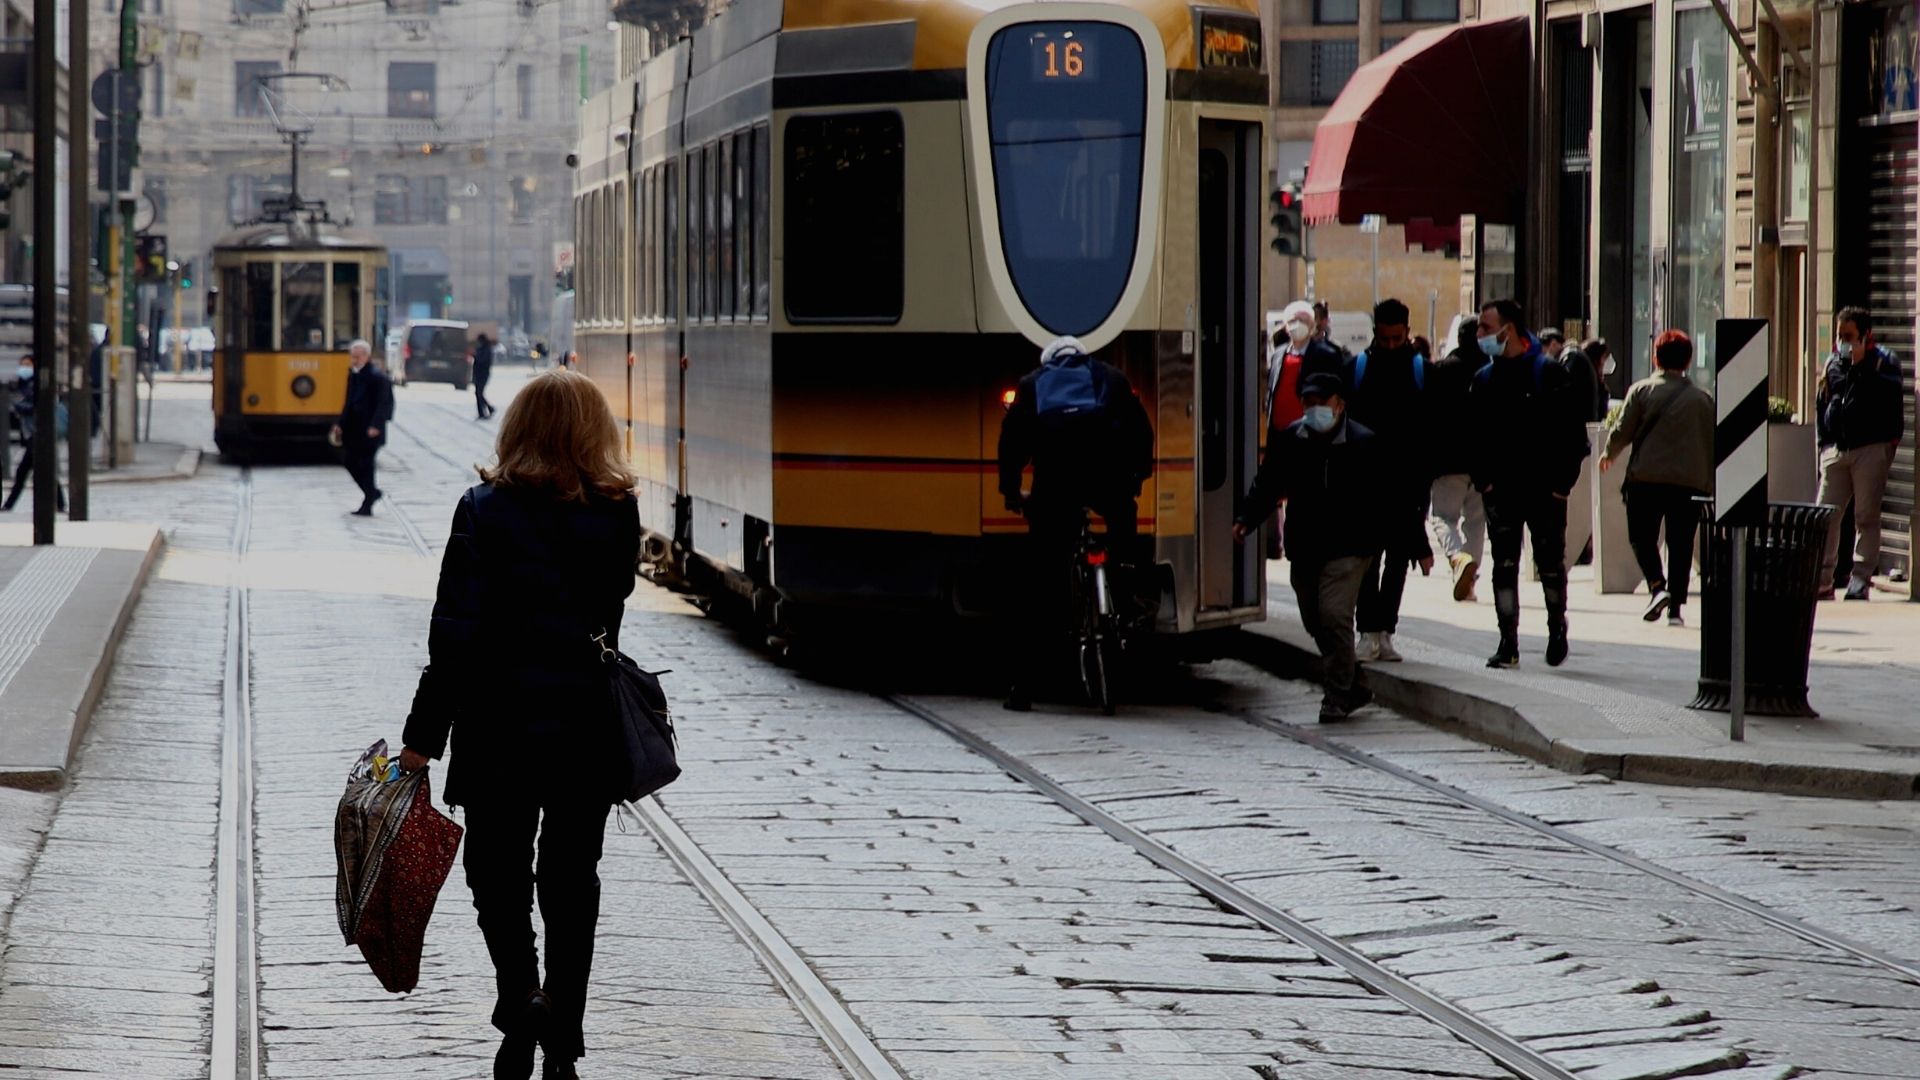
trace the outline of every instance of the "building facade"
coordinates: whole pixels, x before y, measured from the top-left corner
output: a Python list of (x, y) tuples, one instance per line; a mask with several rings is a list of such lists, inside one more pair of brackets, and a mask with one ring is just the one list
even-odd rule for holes
[[(1316, 127), (1357, 69), (1420, 29), (1454, 24), (1477, 13), (1481, 0), (1270, 0), (1267, 17), (1270, 67), (1276, 74), (1272, 87), (1273, 182), (1277, 186), (1302, 177), (1309, 161)], [(1370, 311), (1376, 278), (1380, 295), (1398, 297), (1410, 306), (1415, 333), (1426, 333), (1430, 324), (1443, 334), (1455, 310), (1460, 266), (1452, 251), (1410, 248), (1403, 226), (1387, 224), (1376, 237), (1349, 225), (1325, 224), (1309, 229), (1310, 262), (1269, 256), (1270, 305), (1299, 297), (1324, 298), (1337, 310)], [(1419, 170), (1423, 163), (1409, 160), (1409, 170)]]
[[(368, 4), (312, 5), (300, 0), (145, 0), (142, 16), (141, 216), (150, 232), (167, 235), (171, 258), (201, 268), (218, 237), (257, 215), (266, 200), (290, 194), (296, 177), (285, 130), (304, 131), (297, 176), (302, 199), (325, 201), (333, 220), (378, 235), (391, 247), (393, 318), (440, 317), (496, 321), (503, 330), (545, 337), (557, 278), (572, 250), (570, 154), (581, 101), (614, 79), (617, 51), (604, 0), (393, 0)], [(199, 322), (207, 276), (202, 270), (180, 297), (187, 325)], [(111, 56), (114, 26), (95, 24), (98, 52)]]
[(1771, 393), (1810, 418), (1818, 380), (1833, 344), (1833, 313), (1851, 304), (1874, 311), (1878, 339), (1899, 353), (1909, 381), (1908, 428), (1883, 507), (1886, 541), (1881, 571), (1910, 574), (1915, 516), (1912, 401), (1920, 250), (1920, 163), (1915, 88), (1916, 8), (1911, 0), (1730, 0), (1722, 10), (1711, 0), (1482, 0), (1482, 18), (1530, 18), (1533, 31), (1531, 169), (1525, 221), (1468, 223), (1462, 296), (1517, 292), (1543, 321), (1607, 338), (1621, 359), (1615, 390), (1650, 371), (1651, 340), (1664, 328), (1681, 328), (1697, 339), (1703, 359), (1694, 376), (1711, 386), (1714, 319), (1764, 317), (1772, 325)]

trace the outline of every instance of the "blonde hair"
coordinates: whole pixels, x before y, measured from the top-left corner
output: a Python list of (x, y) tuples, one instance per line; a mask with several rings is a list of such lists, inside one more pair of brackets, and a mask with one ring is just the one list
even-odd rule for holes
[(626, 462), (619, 432), (605, 397), (589, 377), (576, 371), (557, 369), (537, 375), (518, 392), (507, 407), (496, 444), (497, 465), (478, 469), (481, 479), (494, 486), (545, 489), (565, 500), (585, 501), (590, 492), (617, 499), (629, 496), (638, 480)]

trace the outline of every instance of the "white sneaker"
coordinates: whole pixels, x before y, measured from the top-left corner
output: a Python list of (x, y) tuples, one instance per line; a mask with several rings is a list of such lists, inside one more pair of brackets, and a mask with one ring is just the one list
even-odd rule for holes
[(1377, 660), (1384, 662), (1401, 662), (1405, 658), (1394, 649), (1391, 633), (1378, 633)]
[(1685, 627), (1685, 621), (1679, 608), (1670, 608), (1667, 617), (1667, 624), (1671, 627)]
[(1356, 647), (1356, 660), (1362, 662), (1369, 662), (1381, 659), (1380, 643), (1379, 639), (1381, 635), (1371, 632), (1365, 632), (1358, 636)]

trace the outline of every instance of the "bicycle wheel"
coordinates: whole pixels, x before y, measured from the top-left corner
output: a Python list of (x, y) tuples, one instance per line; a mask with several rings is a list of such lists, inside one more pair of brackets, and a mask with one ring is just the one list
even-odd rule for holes
[(1107, 715), (1113, 715), (1115, 707), (1111, 684), (1116, 671), (1112, 649), (1114, 642), (1112, 617), (1104, 611), (1101, 592), (1104, 585), (1104, 573), (1082, 574), (1082, 617), (1079, 649), (1082, 679), (1089, 701)]

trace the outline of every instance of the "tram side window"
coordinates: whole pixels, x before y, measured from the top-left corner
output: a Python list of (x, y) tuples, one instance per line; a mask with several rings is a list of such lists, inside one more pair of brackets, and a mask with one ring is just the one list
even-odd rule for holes
[(753, 269), (754, 281), (753, 315), (766, 318), (770, 311), (770, 127), (764, 123), (753, 128), (754, 243)]
[(755, 220), (753, 211), (754, 201), (750, 180), (752, 160), (752, 131), (744, 129), (733, 136), (732, 181), (735, 221), (734, 270), (732, 287), (735, 297), (735, 310), (742, 320), (752, 315), (752, 243)]
[(360, 318), (360, 265), (355, 263), (334, 263), (332, 267), (332, 349), (343, 352), (359, 334)]
[(628, 261), (632, 269), (633, 307), (636, 320), (649, 317), (651, 313), (647, 291), (648, 280), (646, 271), (649, 264), (645, 254), (650, 238), (652, 221), (648, 209), (650, 190), (648, 173), (644, 170), (634, 183), (635, 227), (630, 249), (632, 256)]
[(325, 263), (285, 263), (282, 269), (282, 288), (281, 347), (283, 351), (310, 351), (324, 348), (324, 321), (327, 284)]
[(665, 194), (663, 227), (663, 241), (661, 248), (662, 313), (670, 321), (677, 322), (680, 317), (680, 294), (679, 289), (681, 224), (680, 219), (681, 193), (679, 184), (680, 170), (677, 163), (669, 162), (663, 168), (663, 185)]
[(274, 323), (275, 265), (267, 262), (254, 262), (246, 265), (246, 330), (244, 347), (249, 350), (272, 350), (277, 346), (274, 337)]
[(611, 321), (624, 322), (626, 318), (624, 267), (621, 255), (627, 240), (630, 215), (627, 185), (622, 180), (612, 188), (614, 227), (608, 235), (609, 241), (603, 247), (608, 277), (608, 316)]
[(698, 148), (689, 157), (687, 206), (688, 230), (688, 322), (697, 321), (707, 314), (704, 285), (705, 271), (704, 220), (701, 211), (706, 173), (704, 166), (706, 148)]
[(904, 127), (898, 112), (877, 112), (793, 117), (786, 125), (784, 259), (784, 304), (788, 318), (796, 322), (894, 322), (901, 317), (904, 299)]
[(703, 256), (703, 315), (716, 319), (722, 313), (718, 285), (720, 266), (718, 256), (718, 205), (720, 198), (717, 181), (720, 154), (715, 144), (709, 144), (703, 157), (702, 176)]
[(716, 314), (718, 318), (730, 320), (736, 311), (733, 280), (735, 263), (734, 239), (735, 225), (734, 191), (732, 183), (733, 163), (732, 139), (723, 136), (716, 145), (716, 203), (718, 215), (718, 229), (715, 247), (716, 262), (714, 278), (716, 289)]

